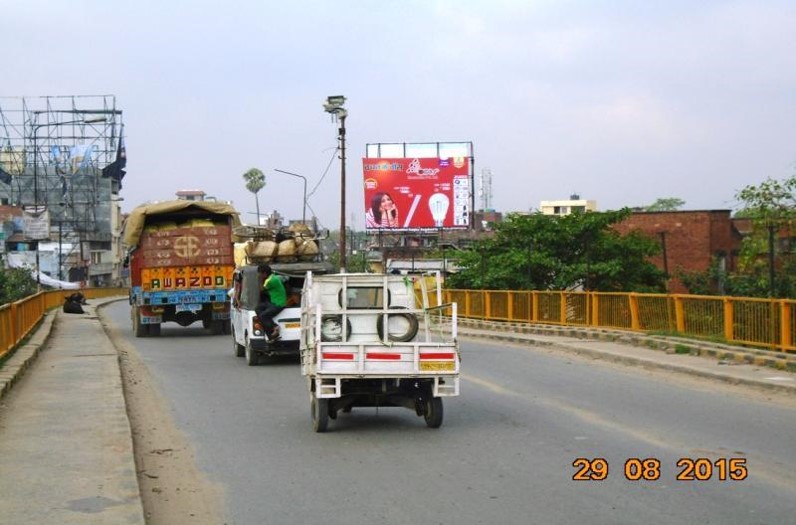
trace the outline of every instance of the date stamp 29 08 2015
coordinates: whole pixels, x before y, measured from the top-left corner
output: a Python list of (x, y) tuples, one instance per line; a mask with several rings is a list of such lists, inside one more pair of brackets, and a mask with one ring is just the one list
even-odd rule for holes
[[(675, 481), (741, 481), (747, 479), (748, 473), (746, 458), (720, 458), (716, 459), (683, 457), (678, 459), (675, 464), (677, 471)], [(662, 463), (658, 458), (651, 458), (628, 458), (624, 463), (623, 474), (625, 479), (629, 481), (656, 481), (662, 478)], [(572, 464), (576, 471), (572, 478), (575, 481), (602, 481), (607, 479), (610, 471), (609, 462), (602, 457), (590, 458), (575, 458)]]

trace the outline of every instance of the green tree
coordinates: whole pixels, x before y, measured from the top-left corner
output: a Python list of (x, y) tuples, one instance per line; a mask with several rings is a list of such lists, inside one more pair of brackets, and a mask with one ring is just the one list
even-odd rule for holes
[(20, 268), (5, 268), (2, 258), (0, 256), (0, 304), (7, 304), (19, 300), (35, 293), (38, 285), (31, 275), (29, 270)]
[(752, 220), (753, 229), (751, 234), (744, 239), (740, 256), (737, 275), (731, 277), (729, 281), (744, 285), (742, 291), (747, 296), (795, 297), (796, 275), (793, 271), (794, 263), (790, 254), (777, 253), (778, 241), (781, 231), (792, 231), (796, 223), (796, 175), (781, 181), (769, 178), (757, 185), (749, 185), (737, 192), (736, 197), (742, 204), (741, 210), (735, 216)]
[(243, 177), (245, 181), (246, 188), (255, 195), (256, 209), (257, 223), (258, 227), (260, 223), (260, 215), (258, 193), (265, 185), (265, 177), (262, 171), (256, 168), (251, 168), (244, 173)]
[(691, 294), (712, 294), (719, 293), (742, 297), (771, 297), (796, 298), (796, 263), (790, 247), (790, 253), (778, 252), (780, 232), (793, 230), (796, 225), (796, 176), (781, 181), (769, 178), (758, 185), (748, 185), (735, 194), (742, 207), (734, 214), (735, 218), (749, 219), (752, 223), (752, 233), (743, 239), (736, 272), (730, 273), (721, 270), (716, 262), (705, 272), (680, 273), (679, 277)]
[(630, 215), (629, 208), (620, 211), (580, 213), (564, 216), (550, 216), (537, 213), (529, 215), (513, 214), (495, 226), (495, 236), (474, 243), (471, 249), (462, 252), (457, 261), (462, 270), (448, 279), (448, 286), (458, 288), (562, 290), (580, 286), (590, 290), (613, 291), (663, 291), (664, 274), (647, 260), (659, 250), (658, 242), (637, 233), (623, 236), (610, 227)]
[(644, 210), (649, 212), (670, 211), (677, 211), (685, 205), (685, 201), (679, 198), (673, 197), (668, 198), (658, 198), (654, 203), (643, 208)]

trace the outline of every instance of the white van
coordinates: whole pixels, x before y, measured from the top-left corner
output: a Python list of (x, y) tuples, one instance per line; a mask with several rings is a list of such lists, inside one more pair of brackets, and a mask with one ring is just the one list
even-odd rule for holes
[(230, 314), (231, 332), (235, 356), (246, 358), (246, 363), (250, 366), (256, 366), (260, 361), (260, 356), (299, 355), (301, 304), (301, 293), (307, 273), (322, 274), (331, 273), (334, 269), (329, 262), (297, 262), (295, 263), (270, 263), (273, 273), (283, 280), (287, 294), (287, 306), (273, 319), (279, 326), (280, 338), (272, 342), (266, 340), (264, 329), (256, 317), (255, 309), (260, 300), (263, 281), (254, 264), (237, 267), (234, 272)]

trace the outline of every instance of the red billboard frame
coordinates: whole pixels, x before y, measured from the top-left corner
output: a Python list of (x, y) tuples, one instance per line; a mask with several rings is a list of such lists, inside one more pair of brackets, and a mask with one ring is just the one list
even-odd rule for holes
[[(401, 157), (387, 156), (363, 157), (364, 206), (365, 228), (367, 232), (386, 231), (399, 232), (450, 229), (470, 229), (473, 197), (472, 186), (472, 156), (438, 157), (424, 157), (419, 155)], [(370, 144), (367, 152), (381, 153), (380, 148), (372, 149)], [(402, 153), (408, 152), (404, 144)]]

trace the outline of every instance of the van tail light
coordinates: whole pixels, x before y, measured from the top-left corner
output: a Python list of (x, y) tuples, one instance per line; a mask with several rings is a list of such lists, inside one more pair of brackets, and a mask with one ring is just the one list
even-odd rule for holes
[(264, 330), (262, 325), (259, 319), (255, 316), (253, 319), (253, 332), (255, 336), (260, 336), (264, 334)]

